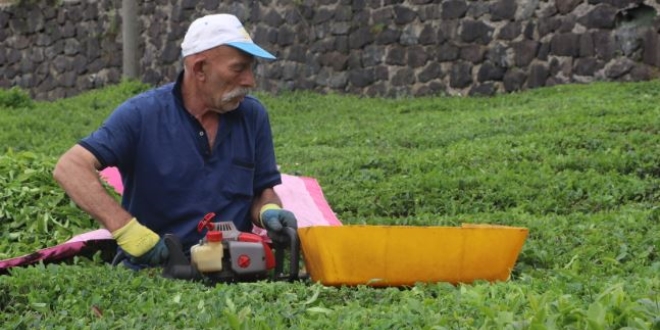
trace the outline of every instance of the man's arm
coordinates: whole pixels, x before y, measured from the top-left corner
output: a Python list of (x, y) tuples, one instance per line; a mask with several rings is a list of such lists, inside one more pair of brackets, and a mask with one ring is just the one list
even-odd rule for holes
[(265, 188), (261, 193), (261, 194), (255, 197), (251, 206), (251, 216), (253, 224), (254, 224), (260, 227), (263, 227), (260, 220), (260, 215), (261, 209), (264, 205), (269, 204), (275, 204), (281, 207), (282, 205), (281, 201), (279, 197), (273, 188)]
[(169, 253), (166, 246), (157, 234), (142, 225), (109, 194), (101, 184), (97, 171), (100, 167), (100, 163), (91, 152), (79, 145), (75, 145), (59, 158), (52, 175), (73, 201), (110, 231), (120, 247), (129, 255), (131, 260), (135, 263), (153, 265), (160, 265), (166, 261)]
[(132, 218), (131, 214), (124, 210), (118, 202), (105, 190), (100, 181), (97, 171), (100, 167), (100, 163), (93, 154), (86, 149), (79, 145), (75, 145), (65, 153), (61, 157), (57, 163), (53, 172), (54, 178), (62, 187), (69, 196), (78, 206), (89, 214), (111, 232), (113, 232), (127, 224)]

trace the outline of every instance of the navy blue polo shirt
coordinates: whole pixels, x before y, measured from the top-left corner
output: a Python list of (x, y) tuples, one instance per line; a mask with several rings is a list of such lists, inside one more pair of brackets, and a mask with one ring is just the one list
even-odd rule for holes
[(103, 167), (116, 166), (121, 174), (124, 187), (122, 206), (137, 218), (139, 222), (161, 235), (172, 233), (180, 238), (186, 251), (204, 235), (197, 232), (197, 223), (209, 212), (216, 212), (215, 221), (233, 221), (240, 231), (250, 231), (252, 227), (250, 209), (253, 197), (265, 189), (281, 183), (281, 177), (276, 165), (270, 125), (266, 110), (256, 98), (247, 96), (236, 110), (220, 115), (220, 122), (213, 149), (210, 149), (205, 130), (183, 106), (181, 91), (182, 74), (177, 81), (143, 93), (128, 100), (117, 108), (95, 132), (78, 143), (95, 155)]

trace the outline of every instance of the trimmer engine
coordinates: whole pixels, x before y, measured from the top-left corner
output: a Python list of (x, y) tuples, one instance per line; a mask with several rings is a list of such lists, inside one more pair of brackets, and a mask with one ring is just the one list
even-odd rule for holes
[[(170, 235), (164, 236), (165, 243), (171, 253), (163, 271), (163, 276), (170, 278), (196, 280), (203, 280), (211, 283), (224, 282), (240, 282), (261, 280), (270, 278), (277, 280), (288, 280), (292, 281), (298, 279), (300, 246), (296, 229), (291, 228), (284, 228), (288, 238), (287, 242), (272, 242), (270, 246), (262, 236), (238, 231), (232, 222), (210, 222), (216, 215), (209, 212), (199, 224), (197, 229), (201, 232), (205, 227), (208, 231), (205, 237), (196, 245), (191, 248), (191, 260), (187, 258), (177, 237)], [(285, 250), (289, 250), (290, 258), (290, 267), (287, 275), (283, 273), (284, 254)]]

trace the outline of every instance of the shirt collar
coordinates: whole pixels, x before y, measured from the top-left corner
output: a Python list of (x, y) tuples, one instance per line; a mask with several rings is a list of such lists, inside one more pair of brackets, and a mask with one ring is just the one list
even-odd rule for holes
[(178, 75), (174, 85), (173, 92), (175, 98), (179, 104), (183, 107), (183, 98), (182, 94), (183, 76), (183, 69)]

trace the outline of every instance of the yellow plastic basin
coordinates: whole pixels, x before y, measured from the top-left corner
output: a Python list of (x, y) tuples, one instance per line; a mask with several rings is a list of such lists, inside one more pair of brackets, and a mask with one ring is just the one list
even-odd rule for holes
[(332, 286), (348, 285), (395, 286), (413, 285), (419, 282), (430, 282), (470, 283), (476, 280), (503, 281), (508, 279), (528, 234), (528, 228), (485, 225), (465, 224), (461, 227), (371, 226), (321, 226), (301, 228), (298, 230), (307, 271), (313, 281)]

